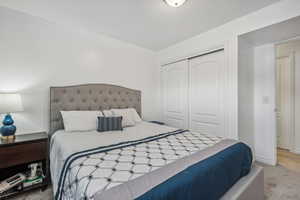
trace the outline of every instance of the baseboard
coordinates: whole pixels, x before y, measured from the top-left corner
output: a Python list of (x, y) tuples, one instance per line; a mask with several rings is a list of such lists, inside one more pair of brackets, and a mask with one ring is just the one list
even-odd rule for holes
[(300, 148), (295, 148), (294, 151), (294, 153), (299, 154), (300, 154)]
[(256, 155), (256, 161), (266, 164), (274, 166), (276, 165), (276, 161), (274, 159), (265, 157), (260, 155)]

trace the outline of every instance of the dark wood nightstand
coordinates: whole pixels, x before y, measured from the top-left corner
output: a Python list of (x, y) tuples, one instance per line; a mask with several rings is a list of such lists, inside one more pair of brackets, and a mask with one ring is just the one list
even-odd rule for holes
[(41, 162), (43, 167), (45, 178), (42, 183), (38, 183), (38, 184), (27, 187), (19, 191), (13, 191), (7, 192), (0, 194), (0, 199), (4, 199), (12, 196), (18, 194), (34, 189), (45, 189), (50, 181), (49, 172), (48, 146), (49, 146), (48, 140), (48, 136), (45, 132), (41, 132), (37, 133), (22, 135), (17, 135), (13, 141), (6, 141), (0, 140), (0, 182), (18, 173), (28, 171), (28, 164), (37, 162)]

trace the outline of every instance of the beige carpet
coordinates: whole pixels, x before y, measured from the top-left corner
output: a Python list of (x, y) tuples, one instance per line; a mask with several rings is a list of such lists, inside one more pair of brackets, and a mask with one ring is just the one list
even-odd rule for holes
[(300, 173), (292, 171), (288, 169), (281, 166), (272, 167), (270, 166), (265, 166), (264, 164), (265, 182), (265, 195), (267, 200), (300, 200)]
[[(264, 167), (265, 177), (265, 195), (267, 200), (300, 200), (300, 173), (297, 173), (280, 166), (272, 167), (271, 166), (261, 165)], [(52, 191), (50, 187), (43, 192), (39, 191), (35, 191), (15, 198), (12, 200), (52, 200)]]

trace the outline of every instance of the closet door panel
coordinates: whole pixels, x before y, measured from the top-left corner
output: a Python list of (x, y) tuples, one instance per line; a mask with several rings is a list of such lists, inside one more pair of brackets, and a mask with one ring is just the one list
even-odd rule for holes
[(210, 133), (215, 134), (220, 136), (224, 136), (224, 107), (223, 109), (224, 101), (224, 72), (224, 55), (223, 51), (195, 58), (190, 60), (190, 126), (191, 130), (199, 132)]
[(163, 94), (164, 108), (163, 113), (164, 117), (164, 121), (167, 125), (180, 128), (188, 128), (188, 121), (187, 116), (188, 104), (187, 100), (188, 96), (188, 61), (181, 61), (176, 63), (168, 65), (163, 67)]

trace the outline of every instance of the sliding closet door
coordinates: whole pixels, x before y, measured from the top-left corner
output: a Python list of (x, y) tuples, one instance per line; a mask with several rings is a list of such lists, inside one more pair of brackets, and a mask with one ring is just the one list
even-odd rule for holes
[(225, 86), (224, 82), (225, 78), (224, 61), (224, 51), (214, 53), (198, 57), (190, 60), (190, 117), (190, 128), (192, 131), (215, 134), (219, 136), (224, 136), (224, 100)]
[(188, 61), (184, 60), (186, 61), (182, 61), (164, 66), (162, 70), (163, 94), (164, 110), (163, 108), (164, 122), (168, 125), (173, 127), (182, 128), (188, 128), (188, 113), (187, 115), (188, 109)]

